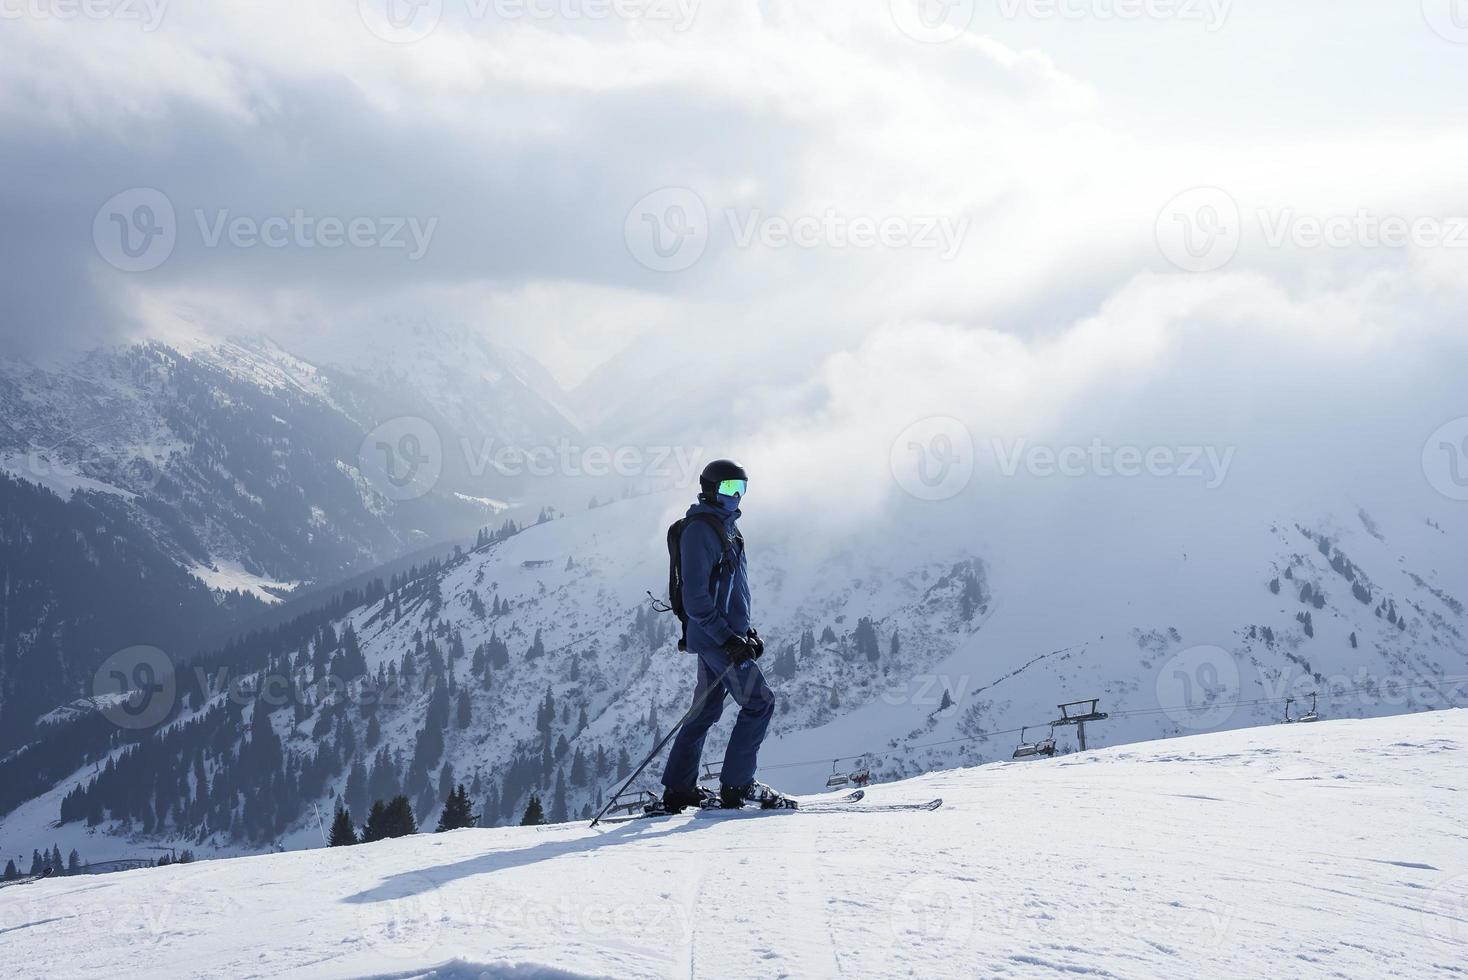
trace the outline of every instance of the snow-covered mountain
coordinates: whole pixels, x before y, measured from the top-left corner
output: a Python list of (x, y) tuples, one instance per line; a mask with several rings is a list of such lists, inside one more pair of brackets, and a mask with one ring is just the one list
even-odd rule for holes
[[(262, 339), (200, 344), (187, 353), (155, 343), (96, 351), (78, 361), (43, 367), (9, 362), (0, 365), (0, 463), (17, 478), (47, 486), (64, 497), (77, 490), (112, 494), (136, 508), (135, 522), (153, 527), (168, 550), (212, 585), (239, 584), (268, 600), (284, 583), (337, 578), (432, 541), (470, 534), (499, 509), (491, 503), (504, 495), (491, 470), (477, 481), (468, 479), (455, 451), (460, 438), (473, 438), (511, 414), (514, 400), (522, 402), (516, 419), (495, 429), (495, 437), (533, 443), (563, 435), (570, 424), (521, 384), (508, 385), (479, 417), (460, 411), (452, 417), (438, 415), (421, 389), (394, 383), (388, 374), (367, 378), (309, 363)], [(406, 416), (437, 438), (434, 484), (399, 494), (376, 477), (369, 433)], [(482, 397), (495, 381), (486, 379), (474, 394)]]
[[(363, 845), (50, 880), (0, 889), (0, 915), (11, 970), (26, 975), (391, 977), (946, 976), (1400, 976), (1457, 975), (1465, 958), (1468, 846), (1455, 818), (1468, 769), (1468, 711), (1445, 711), (1403, 717), (1275, 727), (1126, 746), (1044, 761), (946, 771), (870, 789), (868, 804), (943, 798), (936, 812), (698, 814), (589, 829), (585, 823), (429, 834)], [(77, 922), (106, 930), (98, 942), (75, 942)]]
[[(393, 324), (383, 332), (401, 342), (364, 352), (348, 365), (313, 363), (261, 337), (222, 341), (180, 336), (175, 347), (152, 341), (34, 363), (0, 362), (0, 577), (7, 596), (0, 637), (0, 812), (37, 772), (13, 772), (9, 749), (52, 733), (31, 728), (34, 719), (90, 689), (94, 673), (106, 656), (140, 644), (158, 646), (179, 660), (194, 655), (200, 636), (219, 636), (305, 583), (332, 583), (436, 543), (471, 540), (480, 527), (501, 520), (524, 486), (487, 467), (475, 467), (471, 449), (550, 445), (575, 428), (551, 401), (552, 383), (527, 358), (421, 325)], [(448, 366), (436, 375), (404, 354), (405, 348), (428, 351)]]
[[(1009, 757), (1020, 735), (1044, 737), (1062, 702), (1095, 697), (1110, 717), (1087, 728), (1090, 747), (1277, 721), (1315, 705), (1324, 717), (1364, 717), (1460, 704), (1468, 665), (1464, 628), (1463, 516), (1447, 507), (1437, 516), (1366, 508), (1346, 498), (1308, 510), (1266, 501), (1215, 511), (1206, 497), (1132, 521), (1098, 519), (1080, 504), (1116, 491), (1066, 487), (1064, 509), (1037, 493), (993, 509), (983, 524), (965, 520), (963, 507), (899, 507), (858, 534), (819, 534), (811, 522), (761, 514), (753, 496), (744, 526), (752, 554), (756, 620), (771, 646), (764, 663), (780, 702), (761, 770), (767, 781), (800, 793), (822, 788), (830, 774), (867, 766), (878, 781)], [(157, 842), (224, 854), (319, 843), (318, 819), (343, 800), (359, 818), (369, 802), (405, 792), (423, 821), (431, 823), (454, 781), (468, 783), (491, 823), (515, 823), (533, 792), (558, 819), (587, 814), (687, 705), (691, 663), (674, 649), (672, 616), (653, 613), (645, 592), (660, 592), (667, 573), (662, 531), (686, 501), (670, 492), (587, 509), (493, 541), (412, 581), (383, 582), (350, 611), (320, 615), (238, 646), (183, 673), (177, 720), (136, 747), (118, 743), (0, 822), (4, 839), (76, 847), (89, 859), (120, 857)], [(717, 762), (732, 710), (711, 737), (706, 760)], [(1077, 749), (1075, 728), (1055, 730), (1061, 752)]]

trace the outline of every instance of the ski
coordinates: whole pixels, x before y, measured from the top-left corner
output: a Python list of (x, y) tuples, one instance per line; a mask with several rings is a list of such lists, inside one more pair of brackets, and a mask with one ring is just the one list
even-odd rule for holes
[[(943, 799), (937, 798), (923, 802), (865, 803), (865, 791), (857, 790), (842, 797), (834, 799), (815, 799), (802, 801), (797, 798), (785, 798), (790, 805), (767, 807), (752, 806), (736, 809), (725, 809), (715, 805), (681, 811), (697, 818), (727, 819), (786, 812), (831, 813), (930, 812), (942, 807)], [(625, 823), (639, 820), (680, 815), (664, 812), (650, 812), (603, 818), (602, 823)]]
[[(856, 804), (864, 798), (866, 791), (859, 789), (835, 799), (815, 799), (803, 801), (792, 797), (785, 797), (786, 805), (765, 808), (752, 806), (739, 810), (725, 810), (714, 804), (696, 808), (691, 807), (685, 812), (696, 813), (707, 812), (711, 813), (764, 812), (768, 810), (794, 810), (823, 811), (834, 806)], [(602, 818), (601, 823), (624, 823), (636, 820), (679, 815), (665, 812), (641, 812)], [(656, 805), (657, 797), (648, 791), (644, 797), (651, 805)], [(717, 794), (711, 791), (713, 800), (717, 800)]]
[(723, 810), (703, 810), (697, 815), (717, 818), (736, 818), (740, 816), (753, 816), (775, 812), (846, 813), (868, 813), (933, 811), (941, 807), (943, 799), (937, 798), (924, 802), (869, 803), (838, 800), (827, 803), (806, 805), (794, 808)]

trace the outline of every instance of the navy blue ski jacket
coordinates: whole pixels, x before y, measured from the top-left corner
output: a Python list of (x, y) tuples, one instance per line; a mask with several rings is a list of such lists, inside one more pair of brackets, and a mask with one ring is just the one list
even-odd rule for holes
[(751, 599), (744, 548), (731, 543), (737, 531), (738, 509), (732, 512), (699, 501), (689, 508), (687, 515), (706, 514), (713, 516), (723, 527), (726, 540), (722, 541), (712, 525), (705, 519), (691, 521), (685, 525), (680, 542), (684, 608), (688, 614), (687, 647), (694, 652), (719, 650), (732, 635), (745, 635), (750, 627)]

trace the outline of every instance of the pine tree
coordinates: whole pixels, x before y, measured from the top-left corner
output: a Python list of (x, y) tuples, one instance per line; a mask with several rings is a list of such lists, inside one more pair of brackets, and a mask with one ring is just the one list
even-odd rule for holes
[(357, 845), (359, 841), (356, 831), (351, 821), (350, 814), (346, 808), (339, 805), (336, 809), (329, 836), (328, 844), (333, 847)]
[(361, 812), (367, 808), (369, 798), (367, 772), (366, 767), (360, 759), (354, 759), (350, 769), (343, 796), (346, 807)]
[(588, 782), (589, 774), (587, 761), (582, 749), (578, 745), (572, 757), (570, 776), (571, 783), (576, 786), (584, 786)]
[(437, 825), (436, 832), (442, 832), (476, 826), (477, 817), (472, 811), (472, 804), (464, 785), (460, 783), (449, 795)]
[(549, 822), (554, 823), (567, 823), (569, 818), (566, 780), (564, 770), (558, 770)]
[(384, 802), (380, 799), (373, 802), (367, 820), (363, 826), (359, 839), (360, 843), (370, 843), (386, 838), (386, 810)]
[(386, 809), (386, 813), (390, 830), (388, 837), (400, 837), (417, 833), (418, 829), (414, 815), (406, 795), (400, 795), (393, 798), (389, 803)]
[(546, 822), (539, 795), (532, 793), (528, 802), (521, 821), (521, 826), (534, 826), (541, 825)]
[(0, 880), (12, 880), (20, 876), (17, 868), (13, 859), (7, 861), (3, 876)]

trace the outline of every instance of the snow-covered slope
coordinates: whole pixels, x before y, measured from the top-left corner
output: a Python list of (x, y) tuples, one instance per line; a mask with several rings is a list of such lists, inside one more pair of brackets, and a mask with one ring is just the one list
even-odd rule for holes
[[(1057, 509), (1036, 495), (981, 524), (956, 513), (902, 512), (858, 535), (830, 533), (813, 517), (793, 525), (751, 507), (744, 524), (752, 555), (756, 620), (771, 646), (764, 663), (780, 703), (760, 769), (766, 781), (795, 792), (815, 792), (832, 772), (867, 765), (879, 780), (1010, 757), (1023, 725), (1042, 738), (1060, 702), (1095, 696), (1111, 718), (1088, 727), (1090, 747), (1266, 723), (1307, 710), (1312, 691), (1325, 718), (1365, 717), (1461, 704), (1467, 665), (1461, 520), (1429, 521), (1409, 511), (1365, 510), (1350, 500), (1295, 509), (1272, 502), (1211, 512), (1213, 524), (1200, 527), (1196, 509), (1157, 507), (1136, 523), (1099, 518), (1074, 504)], [(55, 827), (66, 794), (89, 787), (108, 762), (97, 757), (0, 822), (0, 833), (29, 846), (76, 847), (89, 861), (130, 856), (148, 844), (175, 844), (213, 855), (309, 846), (320, 839), (316, 816), (346, 799), (358, 819), (371, 800), (406, 792), (424, 822), (434, 821), (450, 780), (464, 780), (490, 805), (488, 823), (516, 822), (533, 790), (571, 817), (600, 805), (606, 791), (687, 706), (691, 668), (673, 648), (672, 618), (651, 613), (645, 591), (661, 591), (667, 570), (661, 533), (686, 499), (673, 493), (615, 502), (526, 529), (350, 612), (331, 631), (274, 651), (263, 678), (232, 663), (214, 679), (196, 730), (171, 727), (113, 783)], [(350, 630), (369, 679), (410, 671), (413, 681), (375, 708), (312, 682), (341, 659)], [(189, 800), (149, 809), (126, 785), (189, 785)], [(252, 771), (266, 713), (288, 769)], [(229, 683), (242, 679), (245, 691), (287, 686), (297, 697), (260, 703)], [(733, 711), (711, 737), (705, 759), (717, 764)], [(269, 801), (269, 813), (239, 802), (255, 785)], [(1055, 731), (1062, 753), (1078, 747), (1074, 728)]]
[(322, 849), (42, 882), (0, 890), (7, 973), (18, 976), (565, 977), (909, 976), (1456, 976), (1468, 959), (1468, 841), (1461, 829), (1461, 795), (1468, 785), (1468, 711), (1447, 711), (1392, 718), (1264, 728), (1134, 745), (1041, 762), (954, 770), (871, 788), (870, 802), (945, 799), (935, 813), (792, 813), (685, 816), (589, 829), (585, 823), (427, 835), (347, 849)]

